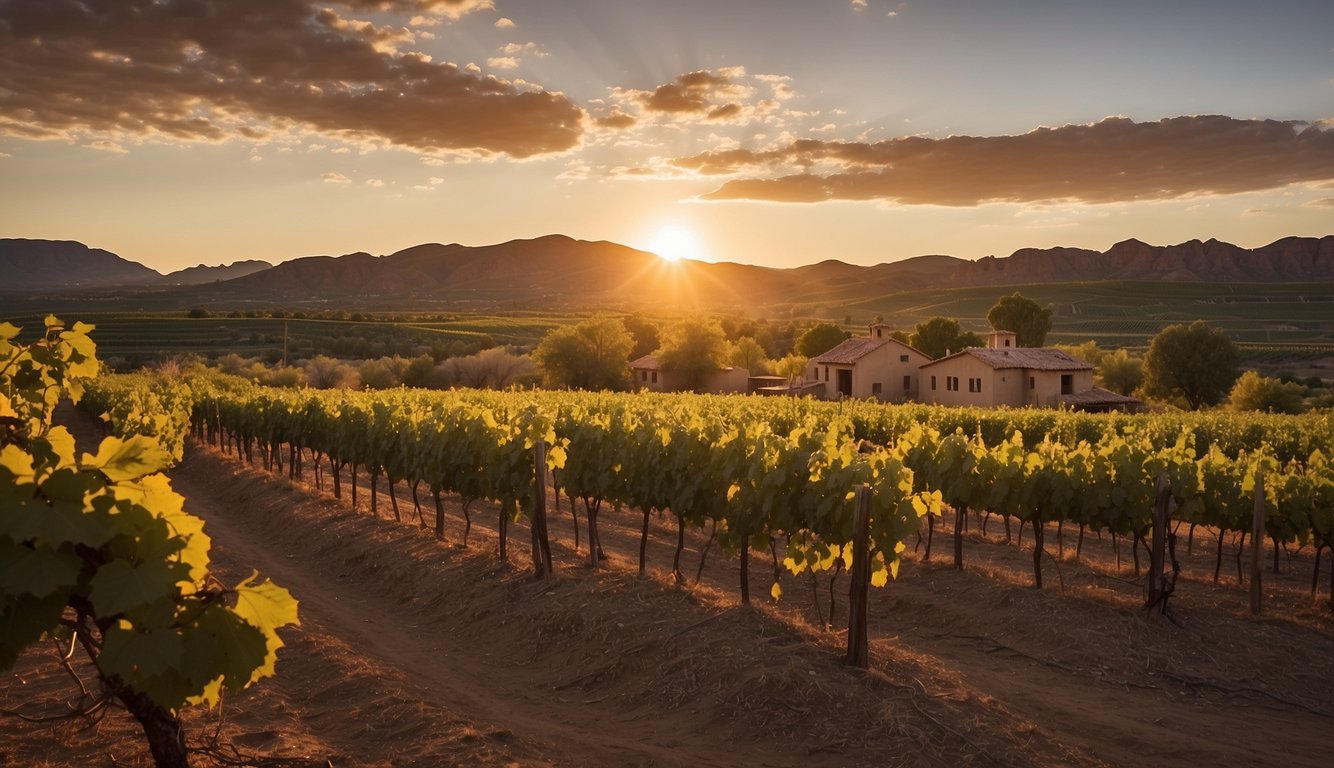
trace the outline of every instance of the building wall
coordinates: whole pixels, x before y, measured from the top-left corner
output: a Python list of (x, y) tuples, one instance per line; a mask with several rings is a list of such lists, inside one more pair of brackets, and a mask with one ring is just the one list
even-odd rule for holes
[[(1045, 371), (1025, 369), (994, 369), (971, 355), (958, 355), (921, 370), (921, 402), (957, 406), (1055, 407), (1062, 391), (1061, 380), (1063, 375), (1071, 375), (1071, 392), (1078, 392), (1093, 387), (1093, 372), (1089, 369), (1072, 371)], [(981, 380), (981, 392), (970, 391), (969, 379)], [(958, 378), (958, 390), (949, 390), (948, 377)], [(932, 376), (937, 382), (934, 390), (931, 386)]]
[[(1022, 405), (1021, 371), (1007, 370), (997, 371), (971, 355), (965, 354), (945, 359), (922, 369), (920, 373), (919, 402), (956, 406), (994, 406), (1002, 404)], [(970, 391), (970, 381), (980, 381), (980, 391)], [(949, 381), (952, 376), (958, 381), (958, 389), (951, 389)], [(934, 389), (932, 385), (933, 376), (935, 381)]]
[(664, 372), (656, 370), (644, 369), (632, 369), (633, 390), (644, 390), (656, 392), (671, 391), (664, 388)]
[(1037, 405), (1043, 407), (1055, 407), (1058, 403), (1058, 398), (1062, 394), (1061, 381), (1062, 374), (1072, 375), (1072, 382), (1071, 393), (1078, 392), (1092, 388), (1093, 384), (1093, 372), (1088, 369), (1078, 371), (1029, 371), (1028, 374), (1033, 380), (1035, 387), (1029, 390), (1029, 404)]
[[(852, 388), (851, 397), (862, 399), (872, 398), (884, 402), (904, 402), (918, 399), (920, 387), (920, 366), (929, 362), (929, 358), (906, 346), (891, 343), (874, 350), (851, 364), (834, 364), (812, 363), (808, 375), (809, 380), (825, 383), (825, 397), (829, 399), (839, 398), (838, 381), (838, 370), (850, 370), (852, 374)], [(908, 388), (904, 388), (904, 377), (908, 378)], [(881, 386), (876, 392), (876, 384)]]
[(746, 368), (735, 367), (727, 370), (708, 375), (703, 380), (700, 391), (704, 393), (716, 394), (747, 393), (750, 374)]
[[(689, 389), (685, 377), (673, 372), (663, 370), (633, 369), (632, 373), (635, 389), (657, 392), (666, 392), (685, 391)], [(700, 392), (718, 394), (748, 392), (749, 372), (743, 368), (732, 368), (705, 377), (700, 388)]]

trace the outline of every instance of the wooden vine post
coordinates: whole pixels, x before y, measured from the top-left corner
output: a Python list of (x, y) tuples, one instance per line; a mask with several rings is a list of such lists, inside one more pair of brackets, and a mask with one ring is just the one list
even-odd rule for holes
[(871, 488), (863, 483), (857, 490), (852, 551), (851, 583), (849, 589), (849, 619), (847, 664), (865, 670), (869, 664), (867, 608), (870, 576), (869, 561), (869, 520), (871, 504)]
[(1254, 490), (1254, 512), (1251, 545), (1251, 566), (1250, 605), (1252, 615), (1260, 615), (1262, 606), (1261, 573), (1262, 546), (1264, 539), (1265, 505), (1265, 497), (1263, 477), (1262, 473), (1257, 472)]
[(544, 441), (538, 440), (534, 446), (534, 488), (532, 518), (531, 523), (532, 557), (536, 579), (544, 579), (553, 572), (553, 567), (548, 534), (546, 508), (546, 488), (547, 482), (546, 459), (546, 447)]
[(1169, 526), (1170, 506), (1172, 497), (1171, 486), (1165, 473), (1157, 479), (1156, 486), (1155, 503), (1152, 521), (1152, 538), (1151, 561), (1146, 586), (1146, 595), (1145, 610), (1150, 611), (1161, 604), (1161, 610), (1165, 613), (1167, 597), (1170, 593), (1167, 587), (1165, 575), (1165, 552)]

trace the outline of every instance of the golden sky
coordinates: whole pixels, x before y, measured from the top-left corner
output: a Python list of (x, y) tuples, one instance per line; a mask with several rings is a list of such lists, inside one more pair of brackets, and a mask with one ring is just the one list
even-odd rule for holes
[(680, 0), (669, 3), (623, 0), (0, 0), (0, 237), (75, 239), (165, 271), (196, 264), (366, 251), (383, 254), (424, 242), (480, 244), (559, 233), (706, 258), (788, 267), (833, 258), (866, 264), (936, 252), (972, 259), (1026, 247), (1073, 246), (1099, 249), (1132, 236), (1157, 245), (1213, 237), (1252, 248), (1289, 235), (1320, 236), (1334, 231), (1334, 4), (1278, 0), (1266, 3), (1045, 0), (950, 2)]

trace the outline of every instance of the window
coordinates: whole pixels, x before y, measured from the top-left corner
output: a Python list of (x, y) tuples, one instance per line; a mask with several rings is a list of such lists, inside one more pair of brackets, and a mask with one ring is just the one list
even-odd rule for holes
[(905, 392), (911, 390), (911, 376), (906, 374), (903, 378), (903, 388)]
[(653, 371), (651, 377), (651, 382), (656, 384), (658, 381), (658, 373), (657, 371)]
[(930, 389), (934, 392), (937, 388), (936, 376), (932, 375), (930, 379)]
[(1029, 385), (1030, 389), (1034, 389), (1036, 388), (1035, 381), (1035, 377), (1030, 376), (1029, 379)]
[(959, 391), (959, 377), (950, 376), (946, 378), (946, 387), (947, 391)]
[(909, 362), (909, 356), (905, 354), (904, 355), (900, 355), (899, 359), (900, 361), (905, 363)]
[(829, 368), (826, 364), (826, 366), (824, 366), (824, 381), (828, 382), (829, 380)]
[(978, 393), (982, 391), (982, 378), (969, 378), (969, 392)]
[(882, 393), (882, 384), (879, 382), (873, 382), (871, 388), (872, 394), (875, 396), (880, 396)]
[(1065, 395), (1073, 393), (1073, 374), (1061, 374), (1061, 394)]
[(641, 370), (641, 381), (648, 381), (649, 374), (648, 370)]

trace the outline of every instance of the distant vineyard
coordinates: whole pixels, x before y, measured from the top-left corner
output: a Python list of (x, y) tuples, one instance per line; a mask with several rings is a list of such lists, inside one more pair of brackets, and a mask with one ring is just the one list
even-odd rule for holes
[[(605, 507), (630, 507), (649, 515), (671, 513), (680, 531), (707, 527), (729, 552), (741, 554), (744, 599), (749, 552), (786, 544), (785, 566), (792, 572), (849, 567), (855, 489), (865, 482), (873, 491), (870, 552), (872, 581), (880, 586), (896, 572), (904, 541), (949, 505), (960, 518), (971, 509), (1032, 525), (1037, 539), (1034, 580), (1041, 584), (1041, 532), (1048, 522), (1145, 540), (1159, 476), (1169, 481), (1179, 521), (1247, 535), (1258, 475), (1265, 475), (1266, 533), (1276, 547), (1289, 542), (1313, 543), (1318, 554), (1334, 542), (1334, 468), (1328, 458), (1334, 427), (1328, 414), (1292, 416), (1230, 414), (1090, 415), (1043, 410), (989, 410), (739, 397), (527, 391), (324, 391), (272, 389), (223, 375), (179, 385), (137, 375), (108, 378), (89, 397), (120, 432), (151, 432), (178, 446), (186, 430), (271, 466), (327, 463), (335, 482), (344, 467), (363, 467), (374, 488), (380, 479), (426, 491), (436, 502), (436, 531), (444, 530), (440, 494), (458, 495), (466, 511), (474, 500), (489, 499), (501, 505), (502, 524), (527, 514), (534, 494), (534, 445), (542, 440), (556, 489), (582, 501), (588, 516), (590, 552), (597, 551), (597, 512)], [(962, 566), (962, 525), (955, 524), (955, 562)], [(680, 543), (673, 569), (680, 576)]]

